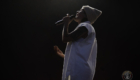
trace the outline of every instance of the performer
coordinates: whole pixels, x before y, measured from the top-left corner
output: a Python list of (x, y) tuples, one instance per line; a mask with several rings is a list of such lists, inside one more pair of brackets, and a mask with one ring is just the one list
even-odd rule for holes
[[(68, 76), (70, 75), (70, 79), (73, 80), (93, 80), (95, 73), (96, 66), (97, 50), (97, 44), (96, 33), (94, 27), (92, 25), (102, 13), (102, 11), (92, 7), (88, 5), (83, 5), (79, 12), (78, 10), (76, 16), (74, 19), (70, 19), (70, 16), (68, 14), (63, 18), (64, 24), (63, 30), (62, 33), (62, 41), (66, 43), (67, 43), (66, 49), (65, 52), (65, 56), (63, 53), (58, 47), (59, 46), (54, 46), (54, 50), (55, 50), (57, 54), (63, 58), (64, 58), (63, 70), (62, 75), (62, 80), (68, 80)], [(72, 20), (76, 21), (78, 24), (78, 25), (73, 31), (69, 33), (68, 30), (69, 25), (72, 21)]]

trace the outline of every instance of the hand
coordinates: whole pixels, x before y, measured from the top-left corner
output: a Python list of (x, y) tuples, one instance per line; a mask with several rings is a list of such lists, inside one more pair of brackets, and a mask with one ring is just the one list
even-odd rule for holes
[(64, 56), (63, 52), (57, 47), (59, 46), (54, 46), (54, 50), (56, 54), (62, 57)]
[(72, 21), (74, 19), (70, 19), (70, 15), (68, 13), (67, 16), (63, 17), (64, 24), (68, 24), (69, 25)]

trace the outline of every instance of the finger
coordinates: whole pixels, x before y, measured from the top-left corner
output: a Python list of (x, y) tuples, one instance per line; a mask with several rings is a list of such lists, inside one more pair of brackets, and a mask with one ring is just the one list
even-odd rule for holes
[(56, 46), (54, 46), (54, 49), (56, 49)]
[(70, 14), (67, 13), (66, 15), (68, 16)]
[(56, 50), (55, 46), (54, 49), (55, 50)]
[(69, 13), (65, 14), (68, 16), (69, 16)]
[(58, 47), (56, 45), (53, 47)]
[(53, 47), (56, 48), (56, 46)]
[(57, 47), (54, 47), (54, 50), (57, 51), (58, 51)]
[(54, 47), (56, 48), (59, 47), (55, 45)]
[(54, 46), (57, 47), (57, 45)]
[(57, 49), (58, 49), (57, 45), (56, 48)]

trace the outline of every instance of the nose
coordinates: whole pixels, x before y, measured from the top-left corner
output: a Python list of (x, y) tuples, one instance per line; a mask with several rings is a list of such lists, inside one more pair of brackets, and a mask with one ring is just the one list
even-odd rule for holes
[(79, 13), (79, 10), (76, 12)]

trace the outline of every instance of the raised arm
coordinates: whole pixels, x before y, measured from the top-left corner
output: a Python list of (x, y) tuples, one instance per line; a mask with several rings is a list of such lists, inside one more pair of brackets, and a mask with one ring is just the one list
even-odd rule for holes
[(81, 38), (86, 38), (88, 35), (88, 31), (86, 27), (84, 26), (82, 26), (76, 29), (70, 33), (69, 34), (67, 28), (68, 30), (68, 25), (64, 25), (64, 28), (62, 34), (62, 42), (67, 43), (65, 42), (75, 41)]
[(77, 40), (81, 38), (86, 38), (88, 35), (88, 30), (85, 26), (81, 26), (70, 33), (68, 32), (69, 24), (73, 21), (69, 19), (69, 16), (67, 16), (63, 18), (64, 24), (63, 30), (62, 33), (62, 42), (64, 42), (64, 43)]

